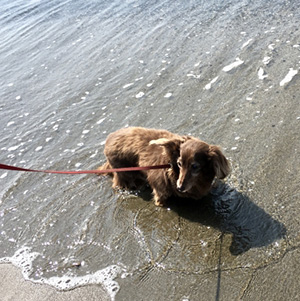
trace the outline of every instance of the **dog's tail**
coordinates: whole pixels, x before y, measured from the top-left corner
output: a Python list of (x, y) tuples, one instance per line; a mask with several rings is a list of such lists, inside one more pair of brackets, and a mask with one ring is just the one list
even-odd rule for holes
[[(112, 169), (112, 168), (108, 161), (107, 160), (104, 164), (97, 168), (99, 170), (103, 170)], [(103, 173), (101, 174), (98, 175), (106, 175), (113, 176), (113, 173)]]

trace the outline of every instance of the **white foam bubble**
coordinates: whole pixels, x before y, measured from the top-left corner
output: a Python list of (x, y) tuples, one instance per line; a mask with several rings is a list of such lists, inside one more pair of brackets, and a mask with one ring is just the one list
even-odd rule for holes
[(172, 95), (173, 94), (169, 92), (165, 94), (164, 97), (165, 98), (170, 98)]
[(20, 268), (25, 279), (29, 279), (29, 275), (31, 274), (32, 270), (32, 263), (34, 259), (40, 254), (36, 252), (30, 252), (30, 248), (26, 247), (22, 247), (21, 249), (17, 250), (15, 254), (11, 257), (8, 257), (0, 258), (0, 262), (4, 262), (7, 263), (11, 262), (14, 265)]
[(10, 151), (14, 151), (18, 149), (21, 145), (17, 145), (15, 146), (10, 147), (6, 150)]
[(250, 44), (253, 39), (250, 39), (242, 45), (241, 49), (242, 49), (246, 47)]
[(13, 121), (11, 121), (7, 123), (7, 127), (11, 126), (12, 125), (16, 123)]
[(133, 84), (134, 86), (134, 83), (130, 83), (123, 86), (124, 90), (125, 89), (132, 86)]
[(53, 126), (53, 130), (56, 131), (58, 130), (59, 126), (58, 124), (57, 124)]
[(100, 120), (96, 122), (96, 124), (100, 124), (107, 118), (104, 118), (100, 119)]
[(186, 77), (192, 77), (198, 79), (199, 79), (201, 75), (196, 75), (192, 73), (190, 73), (186, 75), (188, 76)]
[(228, 72), (244, 63), (244, 61), (243, 61), (237, 57), (235, 61), (235, 62), (232, 63), (226, 66), (222, 69), (224, 72)]
[(280, 86), (283, 86), (290, 82), (293, 78), (298, 72), (298, 70), (295, 70), (292, 68), (291, 67), (288, 73), (285, 77), (280, 83)]
[(113, 301), (116, 295), (120, 288), (119, 284), (114, 280), (120, 273), (121, 275), (122, 270), (119, 266), (115, 265), (111, 265), (90, 275), (80, 276), (70, 276), (66, 275), (61, 277), (53, 277), (46, 279), (40, 282), (53, 286), (57, 289), (62, 290), (69, 290), (84, 285), (98, 284), (102, 284), (110, 296)]
[(44, 148), (42, 146), (38, 146), (35, 150), (36, 151), (40, 151)]
[(5, 173), (1, 175), (0, 178), (1, 179), (5, 178), (6, 176), (7, 178), (7, 173)]
[(262, 80), (267, 77), (268, 77), (267, 73), (266, 75), (262, 67), (260, 67), (258, 71), (258, 77), (261, 81)]
[(204, 89), (209, 90), (211, 89), (212, 84), (216, 82), (218, 80), (218, 76), (216, 77), (212, 80), (211, 79), (210, 83), (207, 84), (204, 88)]
[(274, 50), (275, 48), (275, 44), (271, 44), (267, 47), (271, 50)]
[(144, 96), (144, 92), (140, 92), (134, 97), (138, 98), (138, 99), (143, 97)]
[(42, 284), (46, 284), (54, 287), (59, 290), (69, 290), (85, 285), (98, 284), (102, 285), (107, 292), (110, 296), (113, 301), (120, 288), (119, 284), (114, 280), (114, 279), (123, 273), (126, 272), (125, 269), (120, 266), (116, 265), (111, 265), (99, 270), (92, 274), (81, 276), (63, 275), (65, 276), (55, 276), (50, 278), (46, 278), (34, 279), (30, 278), (32, 274), (34, 274), (32, 263), (40, 254), (36, 252), (31, 252), (31, 248), (25, 246), (15, 252), (15, 254), (11, 257), (0, 258), (0, 263), (10, 263), (22, 269), (21, 270), (24, 278), (35, 283)]
[(271, 57), (267, 56), (263, 58), (262, 62), (266, 65), (268, 65), (270, 63), (271, 59)]

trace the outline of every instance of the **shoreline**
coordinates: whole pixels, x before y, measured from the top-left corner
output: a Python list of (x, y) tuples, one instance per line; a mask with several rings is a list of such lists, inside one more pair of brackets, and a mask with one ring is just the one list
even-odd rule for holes
[(20, 300), (32, 301), (49, 300), (54, 301), (87, 300), (107, 301), (111, 299), (101, 286), (96, 285), (92, 285), (81, 287), (68, 291), (59, 291), (52, 287), (47, 285), (37, 284), (24, 279), (20, 269), (9, 263), (0, 263), (0, 274), (1, 284), (0, 293), (2, 301), (22, 301)]

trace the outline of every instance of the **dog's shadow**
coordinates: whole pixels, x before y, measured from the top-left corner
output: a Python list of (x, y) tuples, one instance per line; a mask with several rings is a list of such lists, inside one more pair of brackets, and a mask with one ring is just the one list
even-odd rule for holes
[(179, 216), (191, 221), (214, 227), (225, 233), (233, 233), (232, 242), (230, 248), (230, 252), (234, 255), (242, 254), (252, 248), (266, 246), (279, 239), (284, 237), (286, 233), (286, 229), (284, 225), (272, 217), (254, 203), (244, 194), (229, 186), (228, 184), (220, 182), (216, 187), (212, 189), (211, 194), (200, 201), (181, 199), (172, 199), (168, 207), (177, 212)]

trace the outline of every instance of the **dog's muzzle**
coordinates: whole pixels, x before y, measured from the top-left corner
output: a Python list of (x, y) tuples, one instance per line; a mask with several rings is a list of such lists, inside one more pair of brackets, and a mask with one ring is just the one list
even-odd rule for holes
[(177, 185), (177, 190), (182, 193), (183, 193), (187, 192), (185, 191), (185, 187), (182, 185)]

